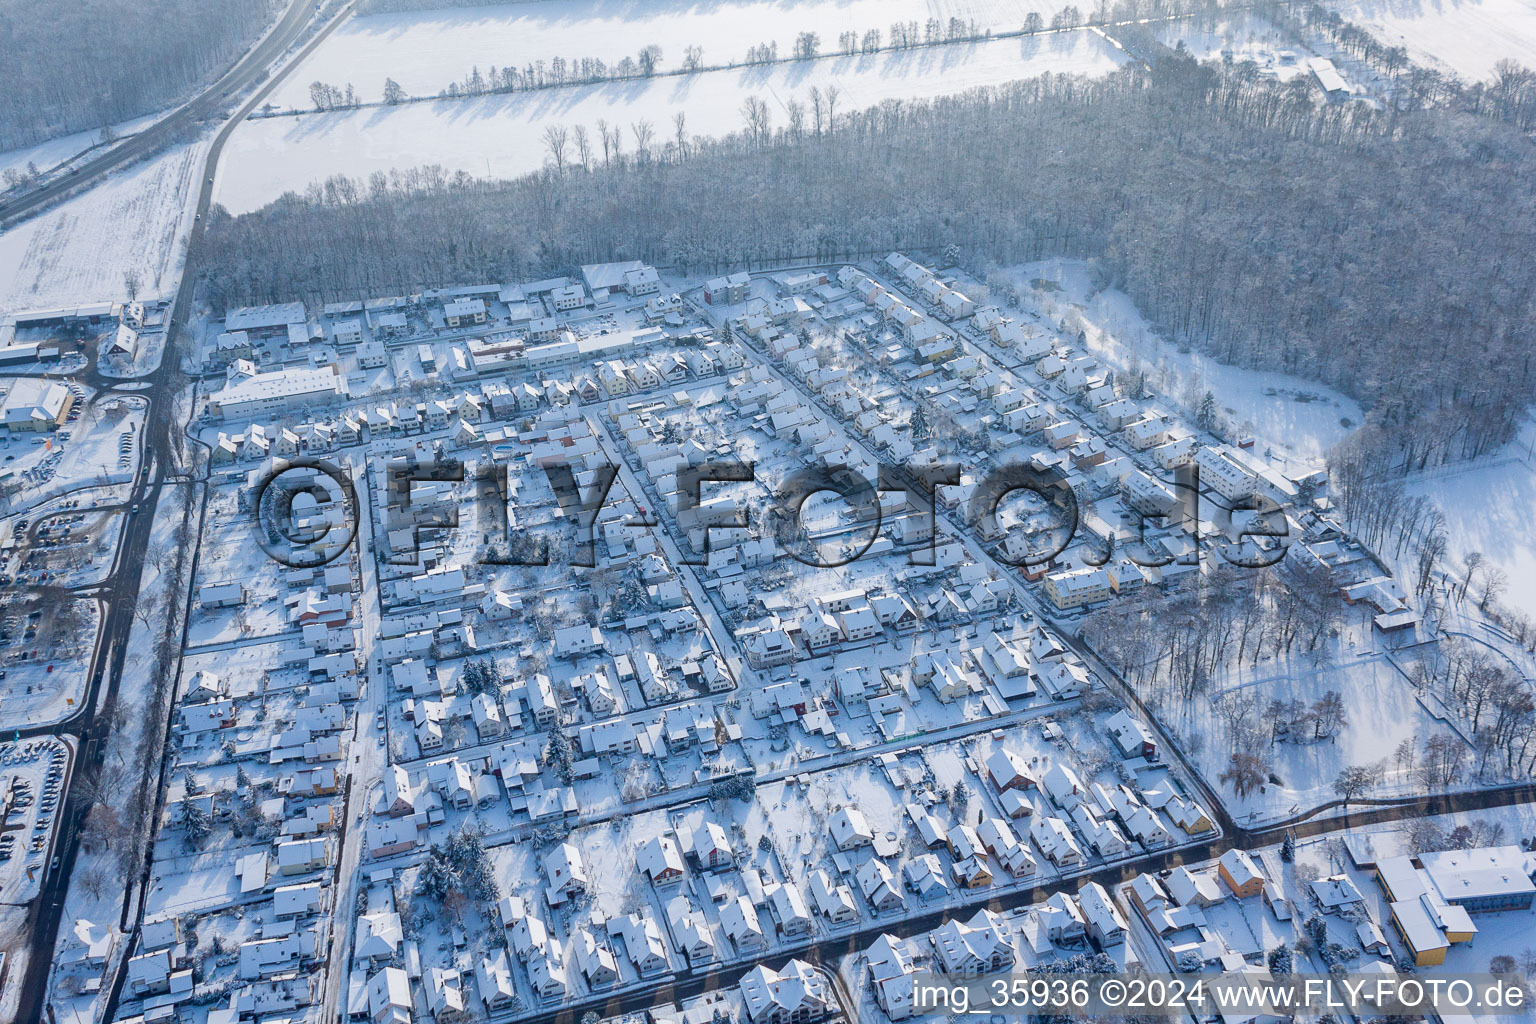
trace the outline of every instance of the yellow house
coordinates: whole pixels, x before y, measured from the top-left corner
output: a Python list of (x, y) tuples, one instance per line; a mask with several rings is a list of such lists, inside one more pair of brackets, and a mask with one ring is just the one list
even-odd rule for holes
[(1445, 900), (1420, 868), (1407, 855), (1383, 859), (1377, 864), (1376, 879), (1390, 903), (1391, 920), (1395, 929), (1409, 950), (1417, 966), (1442, 965), (1450, 944), (1471, 941), (1477, 931), (1466, 908)]
[(1451, 944), (1471, 941), (1477, 931), (1464, 909), (1453, 905), (1433, 902), (1427, 895), (1412, 899), (1390, 903), (1392, 924), (1412, 955), (1417, 966), (1441, 965)]
[(1214, 830), (1214, 824), (1208, 814), (1201, 805), (1193, 801), (1180, 798), (1169, 802), (1165, 808), (1180, 828), (1190, 835), (1199, 835)]
[(955, 862), (952, 869), (956, 881), (961, 887), (969, 889), (983, 887), (992, 884), (993, 877), (985, 863), (980, 857), (974, 857)]
[(1257, 895), (1262, 892), (1266, 880), (1262, 872), (1250, 856), (1244, 851), (1237, 849), (1229, 849), (1218, 861), (1218, 872), (1221, 879), (1228, 889), (1239, 899)]
[(1047, 596), (1057, 608), (1064, 611), (1107, 599), (1113, 595), (1108, 573), (1101, 567), (1087, 567), (1048, 574), (1045, 578), (1044, 590)]

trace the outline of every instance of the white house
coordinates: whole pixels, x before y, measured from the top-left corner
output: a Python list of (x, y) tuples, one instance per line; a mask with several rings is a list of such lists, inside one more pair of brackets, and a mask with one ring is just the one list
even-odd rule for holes
[(852, 807), (843, 807), (834, 812), (829, 821), (829, 829), (834, 843), (839, 850), (847, 851), (871, 844), (874, 838), (873, 831), (860, 811)]

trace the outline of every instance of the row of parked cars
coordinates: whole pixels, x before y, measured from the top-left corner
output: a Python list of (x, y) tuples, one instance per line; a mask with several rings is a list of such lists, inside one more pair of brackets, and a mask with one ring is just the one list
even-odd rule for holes
[[(47, 751), (49, 763), (45, 771), (41, 796), (35, 797), (30, 779), (17, 776), (12, 785), (12, 809), (26, 810), (37, 799), (38, 810), (28, 842), (28, 850), (39, 853), (46, 847), (53, 817), (56, 812), (62, 789), (66, 754), (55, 745), (39, 741), (28, 744), (19, 750), (8, 746), (0, 754), (0, 765), (22, 765), (35, 762)], [(15, 854), (18, 830), (0, 833), (0, 862), (10, 860)]]

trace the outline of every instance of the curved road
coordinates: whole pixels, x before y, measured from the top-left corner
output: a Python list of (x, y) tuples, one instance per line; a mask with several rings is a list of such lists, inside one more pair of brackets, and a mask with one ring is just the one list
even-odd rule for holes
[(269, 72), (270, 65), (298, 40), (309, 23), (315, 7), (311, 0), (291, 0), (289, 7), (275, 26), (239, 61), (209, 88), (165, 118), (54, 181), (22, 196), (0, 200), (0, 228), (9, 227), (27, 217), (42, 211), (55, 202), (81, 191), (109, 172), (156, 153), (185, 134), (196, 131), (202, 121), (222, 116), (225, 107), (233, 97), (256, 83)]

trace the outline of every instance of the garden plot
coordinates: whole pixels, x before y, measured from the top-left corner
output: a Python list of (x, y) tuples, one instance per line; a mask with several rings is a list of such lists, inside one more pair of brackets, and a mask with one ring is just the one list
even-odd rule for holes
[[(195, 652), (189, 650), (182, 662), (182, 678), (187, 681), (200, 672), (210, 672), (223, 684), (226, 698), (237, 699), (255, 697), (268, 690), (275, 692), (287, 688), (283, 684), (286, 679), (308, 681), (308, 671), (290, 669), (308, 648), (297, 638), (246, 644), (231, 648)], [(256, 731), (236, 730), (236, 742), (244, 742), (256, 738)]]
[(211, 499), (205, 521), (194, 594), (208, 584), (238, 582), (245, 588), (245, 602), (228, 607), (211, 607), (200, 604), (193, 606), (187, 644), (191, 648), (233, 643), (252, 638), (271, 637), (296, 631), (290, 624), (284, 598), (299, 592), (286, 587), (283, 577), (294, 571), (273, 561), (256, 539), (254, 513), (241, 509), (237, 493), (245, 488), (243, 484), (218, 488)]
[(775, 127), (784, 125), (789, 101), (807, 102), (811, 88), (838, 88), (841, 110), (863, 109), (889, 99), (923, 99), (1046, 74), (1102, 75), (1124, 63), (1125, 55), (1098, 34), (1071, 32), (720, 71), (289, 117), (255, 118), (241, 125), (231, 136), (220, 165), (215, 199), (233, 213), (247, 212), (337, 175), (360, 180), (374, 173), (433, 166), (478, 177), (509, 178), (538, 170), (549, 159), (542, 136), (547, 127), (584, 125), (594, 139), (599, 120), (624, 129), (626, 153), (633, 148), (629, 125), (649, 121), (659, 137), (671, 138), (675, 115), (684, 115), (688, 136), (720, 136), (743, 129), (742, 104), (752, 95), (770, 102)]
[[(276, 827), (268, 821), (237, 837), (229, 826), (235, 818), (237, 765), (217, 764), (197, 769), (199, 796), (212, 795), (215, 821), (209, 840), (200, 848), (189, 846), (179, 825), (182, 803), (188, 793), (185, 774), (168, 778), (162, 825), (157, 835), (152, 883), (147, 902), (147, 916), (179, 916), (239, 900), (242, 881), (232, 869), (247, 854), (270, 854)], [(279, 772), (253, 763), (249, 769), (254, 773), (269, 771), (274, 778), (255, 781), (281, 800), (271, 784)]]
[(864, 816), (875, 836), (895, 844), (910, 827), (903, 810), (905, 799), (885, 778), (877, 765), (868, 762), (798, 776), (758, 788), (758, 802), (763, 811), (762, 819), (745, 823), (748, 842), (756, 844), (760, 835), (767, 832), (787, 865), (803, 866), (807, 872), (822, 867), (835, 874), (827, 860), (837, 851), (828, 830), (828, 820), (840, 808), (855, 807)]

